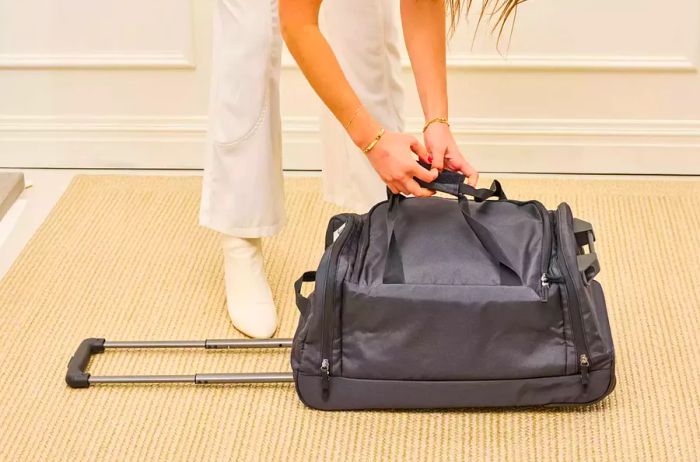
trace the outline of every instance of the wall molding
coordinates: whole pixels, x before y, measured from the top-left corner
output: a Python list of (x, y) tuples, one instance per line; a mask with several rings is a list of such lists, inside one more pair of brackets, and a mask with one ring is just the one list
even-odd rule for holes
[(52, 53), (14, 54), (0, 53), (0, 69), (49, 69), (53, 70), (72, 69), (194, 69), (196, 65), (193, 53), (187, 53), (180, 51), (163, 51), (150, 53), (94, 53), (56, 54)]
[[(472, 70), (476, 69), (493, 70), (525, 70), (548, 71), (626, 71), (630, 72), (641, 71), (684, 72), (693, 72), (698, 71), (693, 61), (685, 57), (639, 56), (585, 56), (565, 55), (559, 56), (537, 55), (491, 56), (487, 55), (475, 56), (465, 53), (449, 54), (447, 62), (448, 68), (458, 70)], [(410, 62), (403, 64), (410, 66)]]
[[(655, 174), (700, 174), (700, 120), (568, 119), (518, 119), (454, 118), (451, 122), (454, 134), (462, 147), (484, 171)], [(0, 116), (0, 167), (107, 168), (202, 168), (202, 153), (206, 148), (206, 117), (64, 117)], [(287, 117), (283, 119), (285, 168), (296, 170), (318, 170), (322, 165), (318, 118), (313, 117)], [(419, 133), (422, 126), (422, 118), (408, 118), (406, 124), (408, 132)]]
[[(448, 53), (447, 60), (447, 69), (452, 70), (522, 71), (604, 71), (649, 72), (697, 72), (698, 68), (692, 59), (682, 56), (607, 56), (549, 55), (480, 55), (463, 52)], [(286, 69), (294, 69), (298, 67), (292, 56), (285, 52), (282, 59), (282, 67)], [(410, 70), (410, 61), (405, 56), (402, 60), (402, 66)]]
[[(684, 119), (675, 120), (657, 119), (572, 119), (524, 118), (480, 118), (452, 117), (450, 123), (454, 134), (469, 135), (498, 134), (503, 135), (573, 135), (596, 136), (689, 136), (700, 137), (700, 120)], [(77, 117), (55, 116), (0, 116), (0, 138), (7, 133), (84, 133), (115, 132), (127, 136), (132, 133), (157, 133), (166, 132), (172, 134), (192, 133), (202, 135), (206, 132), (207, 116), (144, 117), (140, 116), (93, 116)], [(302, 116), (283, 116), (283, 129), (285, 133), (319, 136), (320, 124), (318, 117)], [(423, 119), (419, 117), (407, 117), (406, 122), (406, 131), (416, 133), (422, 131)]]

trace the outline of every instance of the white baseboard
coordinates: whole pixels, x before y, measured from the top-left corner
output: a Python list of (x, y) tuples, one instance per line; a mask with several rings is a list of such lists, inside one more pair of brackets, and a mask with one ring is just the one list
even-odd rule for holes
[(194, 58), (190, 53), (177, 51), (173, 52), (164, 51), (155, 53), (95, 53), (61, 54), (52, 53), (38, 54), (14, 54), (0, 53), (0, 69), (33, 69), (54, 70), (77, 69), (127, 70), (132, 69), (195, 69), (196, 65)]
[[(483, 172), (501, 172), (665, 174), (700, 174), (700, 120), (492, 119), (453, 118), (451, 124), (458, 141), (473, 162)], [(206, 117), (149, 118), (145, 117), (0, 117), (0, 167), (33, 168), (136, 168), (197, 169), (202, 167), (202, 159), (205, 148)], [(285, 156), (284, 167), (291, 170), (317, 170), (321, 168), (321, 150), (318, 119), (310, 117), (287, 117), (283, 123)], [(407, 130), (416, 133), (420, 131), (422, 119), (408, 118)]]

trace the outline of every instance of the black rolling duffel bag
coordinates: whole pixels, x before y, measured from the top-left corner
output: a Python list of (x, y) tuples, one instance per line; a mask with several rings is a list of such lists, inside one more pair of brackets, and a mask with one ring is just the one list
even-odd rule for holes
[[(458, 197), (407, 198), (394, 194), (364, 215), (341, 214), (331, 218), (326, 235), (326, 250), (316, 272), (307, 272), (295, 283), (296, 299), (301, 315), (294, 339), (235, 339), (140, 341), (108, 341), (102, 338), (88, 338), (82, 341), (69, 363), (65, 382), (74, 389), (107, 384), (181, 383), (198, 384), (295, 382), (299, 398), (310, 407), (326, 410), (359, 409), (481, 407), (593, 404), (614, 389), (614, 352), (602, 289), (594, 278), (599, 270), (591, 224), (574, 218), (566, 202), (549, 212), (539, 202), (508, 200), (497, 180), (490, 189), (476, 189), (464, 184), (464, 175), (443, 171), (434, 183), (422, 185)], [(186, 375), (93, 376), (86, 370), (92, 356), (108, 349), (194, 348), (215, 349), (290, 348), (293, 373), (210, 373)], [(315, 289), (306, 299), (301, 292), (303, 282), (316, 281)]]
[[(602, 288), (594, 278), (599, 270), (591, 224), (575, 218), (566, 202), (548, 212), (540, 202), (508, 200), (497, 180), (490, 189), (473, 189), (460, 174), (445, 172), (427, 187), (458, 197), (408, 198), (395, 194), (363, 215), (343, 213), (329, 220), (325, 251), (317, 271), (305, 273), (296, 283), (297, 303), (301, 314), (292, 349), (292, 365), (298, 396), (309, 407), (327, 410), (350, 409), (484, 407), (589, 404), (602, 399), (614, 389), (614, 351)], [(301, 283), (315, 281), (315, 290), (306, 298), (301, 295)]]

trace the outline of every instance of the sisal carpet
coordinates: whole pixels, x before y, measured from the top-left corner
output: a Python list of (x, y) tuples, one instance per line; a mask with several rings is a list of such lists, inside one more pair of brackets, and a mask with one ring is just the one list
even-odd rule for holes
[[(0, 285), (0, 460), (162, 460), (357, 460), (515, 461), (570, 460), (697, 460), (700, 453), (700, 283), (700, 182), (541, 180), (505, 180), (504, 187), (512, 198), (540, 198), (550, 208), (567, 199), (577, 215), (594, 223), (603, 270), (599, 278), (606, 290), (618, 361), (618, 387), (611, 397), (591, 408), (552, 410), (377, 412), (324, 413), (304, 408), (290, 384), (242, 386), (116, 386), (70, 391), (63, 382), (67, 361), (82, 338), (97, 335), (111, 340), (237, 338), (226, 316), (220, 246), (215, 234), (196, 225), (200, 178), (165, 177), (78, 176)], [(302, 271), (314, 268), (321, 254), (326, 221), (338, 209), (322, 202), (317, 179), (287, 179), (286, 186), (290, 222), (281, 234), (264, 242), (268, 273), (281, 315), (280, 336), (292, 336), (297, 317), (291, 284)], [(286, 352), (132, 351), (104, 353), (91, 365), (94, 374), (265, 371), (288, 370)]]

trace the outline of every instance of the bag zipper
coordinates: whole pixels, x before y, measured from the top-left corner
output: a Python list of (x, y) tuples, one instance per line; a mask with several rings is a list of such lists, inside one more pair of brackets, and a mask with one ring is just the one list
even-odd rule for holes
[(321, 352), (322, 356), (320, 369), (322, 380), (322, 389), (324, 400), (328, 396), (330, 385), (330, 376), (331, 374), (330, 361), (332, 353), (332, 314), (335, 297), (337, 262), (338, 257), (348, 237), (354, 229), (355, 225), (355, 218), (349, 215), (346, 223), (346, 227), (333, 245), (327, 271), (325, 283), (324, 304), (322, 314)]
[(588, 377), (590, 366), (589, 355), (589, 351), (583, 325), (583, 319), (580, 307), (580, 301), (574, 280), (574, 277), (580, 277), (579, 272), (572, 273), (566, 259), (563, 249), (562, 242), (564, 230), (564, 219), (568, 219), (569, 212), (568, 205), (564, 204), (557, 212), (558, 238), (558, 248), (557, 257), (559, 261), (561, 269), (566, 273), (564, 279), (564, 285), (568, 296), (569, 306), (571, 310), (571, 318), (574, 344), (578, 360), (579, 372), (581, 376), (581, 381), (584, 386), (588, 385)]
[(554, 283), (560, 283), (564, 282), (564, 279), (559, 277), (555, 277), (551, 275), (546, 272), (543, 272), (540, 279), (542, 290), (542, 301), (544, 302), (548, 301), (550, 284)]
[(549, 283), (555, 281), (548, 277), (549, 262), (551, 257), (552, 249), (552, 225), (551, 225), (549, 213), (542, 203), (536, 200), (527, 201), (535, 205), (542, 218), (543, 224), (543, 237), (541, 261), (541, 279), (540, 277), (541, 286), (540, 297), (542, 302), (546, 302), (548, 299), (548, 295)]

